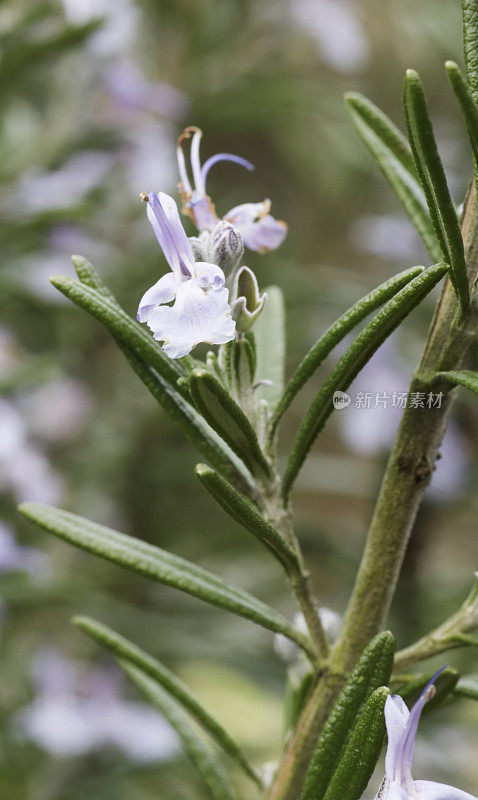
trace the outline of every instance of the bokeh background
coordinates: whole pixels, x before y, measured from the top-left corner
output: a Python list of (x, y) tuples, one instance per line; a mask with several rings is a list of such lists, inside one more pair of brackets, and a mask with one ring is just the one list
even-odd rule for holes
[[(279, 569), (264, 550), (215, 506), (192, 475), (197, 455), (140, 384), (100, 325), (66, 301), (48, 285), (52, 273), (72, 274), (70, 253), (87, 255), (132, 316), (142, 293), (166, 267), (137, 196), (144, 188), (176, 192), (175, 139), (187, 123), (204, 129), (203, 155), (225, 150), (247, 157), (258, 167), (252, 175), (226, 163), (215, 168), (208, 187), (221, 212), (241, 202), (272, 198), (275, 215), (289, 221), (290, 235), (278, 252), (246, 256), (263, 286), (274, 281), (285, 291), (289, 374), (308, 346), (353, 301), (398, 270), (428, 260), (416, 235), (349, 124), (341, 96), (346, 89), (362, 90), (403, 127), (400, 96), (404, 68), (413, 65), (424, 79), (442, 153), (456, 200), (463, 197), (471, 171), (470, 153), (443, 68), (444, 58), (461, 59), (459, 0), (171, 0), (2, 0), (0, 7), (0, 317), (0, 795), (11, 800), (183, 800), (208, 796), (165, 721), (148, 707), (104, 654), (68, 624), (72, 613), (89, 613), (146, 647), (182, 676), (258, 762), (274, 759), (280, 749), (285, 666), (274, 650), (272, 636), (248, 623), (52, 541), (20, 519), (15, 506), (24, 499), (52, 503), (165, 547), (222, 574), (291, 616), (296, 613)], [(341, 614), (351, 587), (384, 463), (398, 421), (395, 411), (347, 410), (337, 412), (314, 448), (294, 495), (298, 530), (322, 604)], [(474, 399), (461, 394), (406, 560), (390, 624), (403, 647), (454, 611), (468, 592), (476, 562), (478, 411)], [(461, 699), (427, 717), (417, 747), (417, 776), (442, 780), (477, 793), (478, 705)], [(352, 391), (406, 391), (432, 311), (430, 298), (373, 360)], [(285, 453), (320, 376), (293, 405), (282, 431)], [(465, 673), (477, 671), (472, 651), (458, 650), (447, 658)], [(477, 367), (476, 347), (469, 364)]]

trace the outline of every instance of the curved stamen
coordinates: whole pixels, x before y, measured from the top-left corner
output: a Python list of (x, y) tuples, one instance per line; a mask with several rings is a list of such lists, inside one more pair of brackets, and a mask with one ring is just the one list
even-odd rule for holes
[(181, 182), (186, 192), (192, 193), (192, 189), (187, 173), (183, 149), (182, 144), (178, 143), (176, 151), (177, 157), (178, 166)]
[(228, 153), (219, 153), (209, 158), (202, 167), (201, 172), (201, 178), (204, 194), (205, 190), (206, 180), (208, 173), (212, 166), (221, 161), (231, 161), (244, 167), (250, 171), (254, 170), (254, 165), (246, 159), (236, 155)]
[(202, 136), (202, 131), (198, 128), (196, 128), (192, 138), (191, 145), (190, 158), (195, 190), (201, 196), (205, 194), (205, 186), (202, 175), (199, 150)]
[[(177, 154), (178, 167), (181, 181), (185, 191), (191, 194), (193, 190), (187, 173), (184, 152), (184, 143), (191, 138), (191, 134), (195, 135), (198, 131), (202, 136), (202, 132), (195, 126), (188, 126), (183, 130), (182, 134), (178, 137), (176, 150)], [(193, 172), (193, 177), (195, 181), (194, 170)]]

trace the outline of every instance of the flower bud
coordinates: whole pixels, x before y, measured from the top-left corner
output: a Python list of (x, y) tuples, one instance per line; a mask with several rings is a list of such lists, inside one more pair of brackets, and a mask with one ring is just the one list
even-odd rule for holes
[(234, 299), (231, 305), (232, 313), (232, 317), (236, 323), (237, 330), (242, 333), (248, 332), (261, 312), (267, 297), (266, 293), (260, 294), (257, 280), (253, 272), (248, 267), (244, 266), (238, 272), (235, 280), (233, 296)]
[(243, 255), (244, 249), (243, 239), (238, 229), (228, 222), (224, 221), (220, 221), (213, 230), (210, 235), (209, 250), (209, 261), (219, 266), (226, 274), (234, 271), (239, 265)]

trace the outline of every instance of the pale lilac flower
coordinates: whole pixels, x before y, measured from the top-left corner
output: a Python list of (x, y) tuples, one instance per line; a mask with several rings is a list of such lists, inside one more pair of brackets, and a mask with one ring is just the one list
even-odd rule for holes
[(100, 185), (113, 165), (114, 155), (101, 151), (90, 150), (79, 153), (71, 157), (60, 167), (54, 170), (44, 170), (36, 168), (24, 173), (13, 194), (12, 201), (26, 212), (34, 214), (55, 209), (70, 207), (78, 203), (94, 189)]
[(426, 702), (432, 698), (435, 692), (434, 683), (442, 670), (440, 670), (427, 685), (410, 712), (400, 696), (396, 695), (387, 697), (385, 708), (385, 719), (388, 737), (388, 744), (385, 762), (386, 776), (374, 800), (477, 800), (477, 798), (468, 793), (444, 784), (427, 781), (414, 781), (411, 770), (416, 734), (421, 714)]
[(370, 49), (365, 31), (356, 8), (351, 0), (290, 0), (290, 12), (294, 22), (315, 40), (319, 54), (330, 66), (340, 72), (346, 72), (362, 67), (368, 61), (370, 54)]
[[(147, 214), (159, 243), (172, 271), (161, 277), (157, 283), (147, 291), (141, 300), (137, 314), (139, 322), (146, 322), (157, 340), (164, 341), (163, 349), (172, 358), (179, 358), (186, 355), (199, 343), (222, 344), (234, 339), (235, 326), (228, 301), (228, 291), (225, 287), (225, 277), (223, 271), (216, 265), (204, 262), (195, 262), (192, 248), (181, 223), (176, 203), (168, 194), (151, 192), (141, 196), (147, 204)], [(175, 300), (174, 306), (165, 305)]]
[(122, 58), (115, 61), (107, 70), (105, 76), (105, 82), (116, 105), (117, 109), (133, 119), (137, 119), (137, 112), (155, 113), (168, 118), (178, 119), (184, 117), (189, 105), (186, 95), (180, 90), (170, 84), (158, 81), (149, 81), (135, 62)]
[(19, 404), (26, 417), (29, 429), (32, 434), (50, 443), (59, 443), (71, 440), (79, 434), (92, 411), (92, 399), (86, 385), (78, 380), (63, 378), (59, 378), (39, 386), (20, 398)]
[(53, 471), (48, 460), (38, 445), (30, 441), (25, 423), (12, 402), (0, 398), (0, 491), (12, 491), (18, 502), (33, 501), (55, 505), (62, 501), (63, 486), (62, 481)]
[(139, 10), (131, 0), (62, 0), (67, 18), (76, 24), (82, 24), (101, 19), (102, 25), (89, 40), (86, 45), (87, 49), (100, 56), (110, 56), (125, 52), (132, 44), (137, 31), (139, 16)]
[[(188, 214), (200, 231), (212, 230), (219, 221), (214, 205), (206, 192), (206, 181), (208, 173), (212, 166), (221, 161), (232, 161), (250, 170), (254, 169), (253, 165), (245, 159), (234, 154), (222, 153), (214, 155), (201, 165), (199, 151), (202, 132), (199, 128), (190, 125), (178, 139), (177, 153), (179, 170), (181, 181), (179, 185), (181, 196), (183, 200), (183, 213)], [(277, 220), (270, 215), (271, 200), (267, 199), (260, 203), (247, 203), (234, 207), (224, 216), (225, 220), (232, 223), (241, 233), (244, 243), (248, 248), (262, 253), (277, 248), (283, 241), (287, 233), (287, 224), (281, 220)], [(193, 184), (189, 180), (184, 157), (184, 143), (191, 138), (190, 158)]]
[(58, 757), (79, 756), (113, 744), (134, 761), (141, 762), (164, 761), (175, 755), (179, 748), (177, 736), (159, 713), (145, 703), (125, 700), (121, 695), (122, 681), (119, 673), (103, 668), (84, 669), (78, 664), (65, 658), (57, 650), (47, 649), (39, 653), (33, 663), (33, 678), (37, 692), (34, 700), (20, 711), (15, 720), (17, 729), (22, 737), (34, 742), (40, 747)]

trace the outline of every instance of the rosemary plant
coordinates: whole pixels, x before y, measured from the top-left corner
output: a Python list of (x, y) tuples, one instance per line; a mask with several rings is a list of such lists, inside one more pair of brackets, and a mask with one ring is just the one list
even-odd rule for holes
[[(178, 139), (181, 206), (197, 227), (198, 236), (187, 238), (175, 200), (164, 193), (142, 192), (149, 220), (170, 268), (141, 298), (137, 323), (124, 312), (89, 262), (81, 256), (72, 257), (79, 279), (52, 278), (53, 286), (106, 327), (147, 389), (193, 443), (204, 462), (196, 466), (196, 475), (214, 502), (262, 543), (282, 567), (300, 614), (294, 623), (241, 588), (171, 553), (62, 510), (32, 503), (21, 506), (22, 514), (45, 530), (90, 553), (242, 617), (293, 643), (302, 652), (303, 670), (287, 696), (287, 737), (272, 773), (253, 764), (221, 724), (202, 706), (186, 685), (160, 661), (100, 622), (80, 615), (73, 624), (113, 654), (132, 680), (172, 724), (215, 800), (239, 798), (226, 768), (232, 761), (250, 778), (250, 796), (277, 800), (359, 800), (374, 771), (387, 732), (386, 775), (376, 797), (472, 800), (471, 795), (451, 787), (411, 778), (413, 745), (421, 710), (434, 695), (441, 702), (457, 689), (458, 673), (449, 667), (434, 675), (403, 670), (455, 647), (477, 645), (472, 633), (478, 625), (478, 582), (455, 615), (396, 654), (393, 634), (383, 630), (419, 505), (431, 475), (458, 385), (478, 394), (478, 374), (464, 368), (466, 352), (477, 333), (478, 222), (475, 181), (478, 165), (478, 0), (463, 0), (466, 76), (454, 62), (446, 62), (446, 73), (470, 140), (475, 173), (462, 207), (457, 209), (450, 195), (419, 75), (411, 69), (406, 72), (403, 96), (407, 137), (367, 98), (351, 91), (345, 99), (352, 123), (421, 236), (431, 264), (407, 268), (361, 298), (319, 337), (286, 383), (284, 379), (285, 340), (283, 299), (277, 285), (260, 291), (255, 273), (243, 264), (244, 247), (258, 253), (281, 246), (288, 226), (271, 215), (269, 201), (239, 205), (220, 220), (206, 191), (207, 172), (221, 159), (252, 169), (247, 160), (225, 152), (200, 163), (201, 130), (190, 126)], [(330, 637), (319, 600), (320, 586), (313, 588), (295, 529), (290, 495), (313, 444), (354, 379), (390, 335), (440, 282), (443, 286), (381, 486), (350, 600), (337, 637)], [(281, 423), (290, 405), (330, 352), (364, 321), (364, 325), (348, 346), (306, 410), (283, 469), (279, 460)], [(200, 361), (190, 354), (201, 341), (218, 347)], [(466, 678), (467, 693), (478, 697), (478, 687)], [(403, 701), (419, 697), (410, 712)]]

